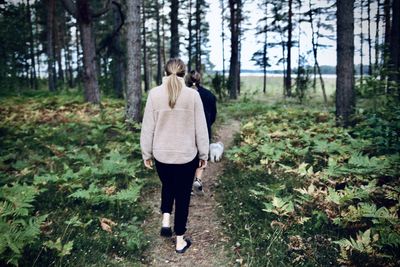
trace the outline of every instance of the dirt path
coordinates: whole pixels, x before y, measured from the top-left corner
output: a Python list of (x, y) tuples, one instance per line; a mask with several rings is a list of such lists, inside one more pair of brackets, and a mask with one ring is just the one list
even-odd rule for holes
[[(214, 196), (215, 190), (215, 186), (224, 169), (225, 159), (218, 163), (209, 163), (202, 180), (205, 196), (192, 196), (186, 236), (192, 239), (193, 243), (189, 250), (185, 254), (180, 255), (175, 252), (174, 238), (163, 238), (159, 236), (159, 232), (161, 224), (161, 214), (159, 210), (160, 200), (160, 187), (149, 193), (147, 203), (152, 209), (152, 213), (149, 217), (148, 221), (144, 224), (146, 234), (151, 237), (149, 249), (145, 254), (145, 263), (149, 266), (217, 266), (226, 266), (230, 265), (225, 249), (228, 239), (223, 233), (220, 220), (217, 215), (217, 203)], [(231, 145), (234, 133), (238, 131), (240, 126), (238, 121), (229, 121), (220, 126), (214, 139), (223, 142), (226, 150)]]

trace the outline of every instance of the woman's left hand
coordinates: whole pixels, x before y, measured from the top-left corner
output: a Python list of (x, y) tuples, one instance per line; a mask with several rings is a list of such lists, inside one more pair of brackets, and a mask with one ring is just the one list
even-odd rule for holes
[(151, 159), (146, 159), (148, 160), (144, 160), (144, 163), (145, 167), (152, 170), (153, 169), (152, 165), (153, 167), (153, 163)]

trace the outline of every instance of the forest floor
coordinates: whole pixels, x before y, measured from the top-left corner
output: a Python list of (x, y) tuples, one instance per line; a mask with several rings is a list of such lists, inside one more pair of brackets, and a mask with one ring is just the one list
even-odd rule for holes
[[(144, 263), (151, 266), (225, 266), (230, 265), (227, 250), (228, 237), (224, 233), (218, 213), (218, 204), (215, 198), (215, 191), (227, 161), (223, 159), (220, 163), (209, 163), (202, 179), (205, 196), (192, 196), (190, 207), (186, 236), (190, 238), (193, 243), (190, 249), (183, 255), (175, 253), (175, 237), (169, 238), (164, 238), (160, 237), (159, 232), (161, 224), (160, 201), (160, 186), (158, 186), (148, 193), (145, 202), (152, 210), (151, 214), (146, 222), (144, 223), (145, 233), (150, 237), (148, 249), (145, 253)], [(225, 144), (225, 151), (229, 148), (233, 140), (234, 134), (239, 131), (240, 122), (236, 121), (228, 121), (220, 125), (216, 132), (215, 139)], [(173, 216), (170, 221), (173, 222)]]

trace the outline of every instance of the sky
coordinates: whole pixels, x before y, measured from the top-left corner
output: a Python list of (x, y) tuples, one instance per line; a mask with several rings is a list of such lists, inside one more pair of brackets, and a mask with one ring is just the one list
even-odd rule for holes
[[(251, 70), (260, 70), (260, 67), (255, 65), (251, 59), (256, 51), (262, 48), (262, 43), (260, 43), (255, 33), (255, 29), (259, 20), (263, 15), (263, 7), (258, 6), (259, 0), (247, 0), (244, 5), (244, 13), (248, 15), (244, 25), (246, 29), (243, 35), (241, 54), (241, 68)], [(222, 44), (221, 37), (222, 29), (220, 0), (207, 0), (210, 7), (207, 12), (205, 19), (209, 22), (209, 40), (210, 60), (215, 66), (214, 70), (222, 70)], [(320, 65), (336, 65), (336, 45), (335, 41), (325, 40), (323, 43), (331, 46), (330, 47), (319, 50), (318, 59)], [(308, 23), (301, 23), (300, 54), (304, 54), (311, 49), (311, 29)], [(359, 64), (361, 60), (359, 55), (360, 45), (360, 39), (357, 35), (361, 32), (361, 26), (358, 19), (361, 17), (359, 7), (355, 13), (356, 22), (354, 31), (355, 35), (355, 52), (354, 63)], [(282, 52), (280, 48), (268, 48), (268, 57), (272, 59), (270, 63), (272, 66), (268, 69), (282, 69), (282, 66), (276, 64), (277, 60), (282, 57)], [(225, 68), (229, 69), (230, 43), (230, 34), (228, 22), (226, 20), (224, 29), (225, 33)], [(292, 66), (297, 66), (299, 48), (295, 47), (292, 50)], [(364, 53), (363, 62), (367, 62), (368, 57), (367, 44), (365, 41), (364, 46)], [(371, 35), (374, 41), (376, 25), (373, 21), (371, 24)], [(311, 0), (318, 6), (323, 6), (326, 0)], [(374, 17), (376, 13), (376, 6), (371, 6), (371, 15)], [(365, 35), (367, 31), (367, 22), (365, 21), (362, 27)], [(295, 28), (293, 35), (297, 39), (299, 29)], [(307, 63), (313, 65), (313, 58), (309, 56)], [(21, 2), (21, 0), (7, 0), (10, 2), (16, 3)], [(375, 51), (372, 49), (372, 61), (374, 62)], [(225, 7), (227, 16), (229, 13), (228, 7)], [(384, 32), (381, 22), (380, 32)], [(306, 5), (300, 12), (306, 10)], [(366, 10), (363, 17), (366, 18)], [(303, 0), (304, 4), (309, 1)], [(167, 10), (170, 5), (166, 4)]]
[[(263, 15), (263, 10), (257, 6), (259, 1), (246, 1), (244, 8), (248, 15), (245, 28), (249, 29), (244, 32), (244, 38), (242, 42), (241, 61), (241, 68), (245, 69), (257, 70), (261, 68), (255, 65), (251, 59), (254, 53), (263, 46), (259, 43), (255, 34), (258, 21)], [(210, 44), (210, 60), (215, 66), (215, 70), (222, 70), (222, 65), (221, 16), (220, 1), (212, 0), (208, 0), (210, 7), (205, 19), (209, 22), (210, 28), (209, 34)], [(336, 65), (336, 42), (327, 40), (322, 43), (332, 46), (321, 50), (320, 49), (318, 59), (320, 65)], [(311, 50), (311, 29), (308, 23), (301, 23), (300, 54), (305, 54), (307, 50)], [(268, 49), (269, 56), (272, 60), (270, 69), (281, 69), (282, 67), (276, 64), (277, 60), (281, 57), (282, 53), (280, 48)], [(230, 40), (229, 41), (230, 33), (227, 23), (225, 23), (225, 35), (227, 38), (225, 41), (225, 67), (229, 68)], [(358, 50), (360, 49), (359, 38), (355, 37), (355, 64), (359, 64), (361, 60)], [(298, 47), (292, 48), (292, 65), (296, 67), (298, 59)], [(368, 58), (367, 43), (364, 43), (364, 50), (365, 56), (363, 57), (364, 65)], [(356, 35), (360, 33), (361, 29), (360, 23), (355, 23), (355, 29), (354, 31)], [(371, 35), (375, 38), (375, 23), (371, 23)], [(367, 22), (363, 22), (363, 32), (367, 32)], [(371, 14), (376, 14), (376, 6), (371, 7)], [(311, 55), (308, 60), (309, 65), (314, 63)], [(298, 36), (298, 29), (294, 29), (294, 36)], [(356, 13), (354, 18), (359, 18), (360, 14)], [(372, 58), (374, 63), (374, 50), (372, 50)], [(325, 1), (312, 1), (319, 4)], [(366, 10), (363, 17), (366, 18)]]

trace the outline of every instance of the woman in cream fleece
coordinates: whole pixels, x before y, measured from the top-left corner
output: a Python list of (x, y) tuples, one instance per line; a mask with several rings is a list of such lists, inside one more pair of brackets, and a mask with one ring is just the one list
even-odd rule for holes
[(207, 164), (209, 146), (208, 131), (202, 103), (198, 92), (185, 86), (184, 78), (186, 67), (181, 59), (170, 59), (165, 66), (166, 78), (165, 76), (161, 85), (149, 91), (143, 118), (140, 143), (144, 165), (151, 170), (153, 157), (157, 171), (162, 183), (161, 210), (163, 217), (160, 235), (168, 237), (172, 236), (172, 230), (170, 226), (170, 215), (175, 201), (174, 229), (176, 236), (176, 253), (184, 253), (191, 244), (189, 239), (184, 238), (189, 208), (191, 190), (195, 172), (197, 167), (205, 168)]

